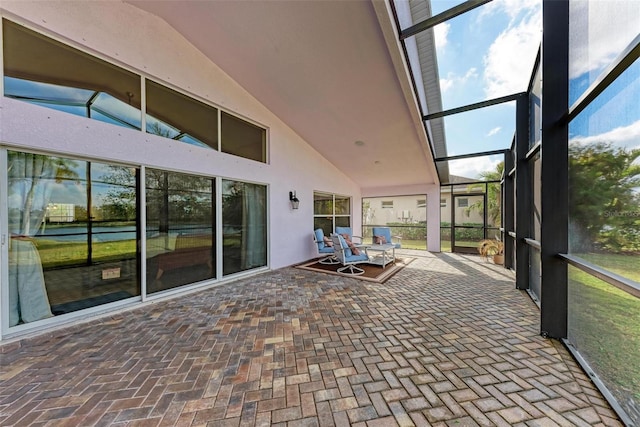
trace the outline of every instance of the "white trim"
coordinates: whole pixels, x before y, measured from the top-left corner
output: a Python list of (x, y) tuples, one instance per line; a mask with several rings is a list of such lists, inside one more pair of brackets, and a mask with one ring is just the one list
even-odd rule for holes
[(8, 265), (8, 250), (10, 238), (8, 234), (8, 214), (7, 210), (8, 200), (8, 187), (7, 178), (8, 172), (7, 151), (5, 147), (0, 147), (0, 173), (6, 174), (0, 181), (0, 210), (0, 309), (0, 343), (3, 339), (9, 324), (9, 284)]
[(224, 238), (223, 234), (222, 211), (222, 178), (216, 178), (214, 182), (215, 190), (215, 225), (216, 229), (215, 236), (215, 251), (216, 273), (216, 280), (222, 280), (223, 276), (223, 261), (222, 257), (223, 249), (223, 242)]
[(136, 190), (138, 193), (138, 202), (139, 210), (138, 214), (140, 231), (140, 249), (139, 253), (140, 259), (140, 290), (142, 302), (146, 302), (147, 298), (147, 272), (146, 229), (146, 166), (139, 167), (139, 184)]

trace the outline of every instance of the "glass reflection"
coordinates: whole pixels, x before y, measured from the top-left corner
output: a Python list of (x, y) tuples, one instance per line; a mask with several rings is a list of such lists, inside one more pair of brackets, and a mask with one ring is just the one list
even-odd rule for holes
[(335, 196), (335, 214), (338, 215), (346, 215), (350, 214), (350, 198), (348, 197)]
[(60, 111), (104, 122), (134, 129), (140, 129), (140, 110), (108, 94), (79, 88), (61, 86), (18, 79), (10, 77), (4, 77), (5, 96), (17, 99)]
[(5, 96), (65, 112), (129, 128), (140, 129), (141, 123), (140, 104), (141, 100), (140, 77), (123, 69), (6, 20), (3, 20), (4, 86)]
[[(333, 195), (329, 194), (314, 192), (314, 215), (333, 215)], [(333, 230), (331, 228), (331, 233)]]
[(223, 180), (222, 186), (223, 254), (223, 273), (227, 275), (267, 265), (266, 216), (266, 187), (262, 185), (246, 183), (237, 181)]
[[(9, 299), (10, 327), (111, 302), (139, 294), (136, 242), (136, 228), (137, 218), (135, 185), (136, 169), (87, 162), (52, 156), (8, 151), (8, 201), (9, 227), (11, 234), (9, 256)], [(97, 172), (92, 176), (92, 166)]]
[(212, 107), (160, 84), (154, 82), (146, 79), (147, 123), (145, 132), (177, 140), (193, 145), (218, 150), (218, 110)]
[(178, 173), (146, 169), (146, 203), (147, 221), (146, 240), (147, 290), (152, 293), (216, 277), (215, 266), (214, 209), (214, 179)]
[(239, 118), (233, 116), (223, 111), (221, 117), (221, 148), (223, 152), (254, 160), (261, 162), (266, 162), (266, 130), (252, 124)]

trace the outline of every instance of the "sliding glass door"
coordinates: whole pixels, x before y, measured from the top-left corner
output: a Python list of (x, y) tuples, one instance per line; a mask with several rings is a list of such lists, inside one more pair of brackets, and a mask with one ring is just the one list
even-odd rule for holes
[(138, 170), (134, 168), (46, 155), (8, 151), (8, 220), (10, 236), (9, 243), (9, 325), (13, 326), (79, 310), (139, 295), (140, 289), (136, 239), (138, 227), (137, 202), (137, 182)]
[(216, 278), (215, 262), (215, 179), (179, 173), (157, 170), (148, 168), (145, 172), (146, 190), (146, 248), (147, 292), (152, 293), (209, 279)]
[(227, 275), (267, 265), (267, 252), (266, 193), (266, 186), (229, 180), (222, 180), (222, 222), (223, 244), (223, 274)]

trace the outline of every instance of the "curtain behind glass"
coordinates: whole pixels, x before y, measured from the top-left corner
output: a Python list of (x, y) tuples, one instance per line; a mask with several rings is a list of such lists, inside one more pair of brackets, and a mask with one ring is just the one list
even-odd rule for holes
[(222, 184), (223, 192), (222, 196), (223, 244), (223, 274), (226, 275), (266, 265), (266, 187), (259, 185), (227, 180), (223, 180)]
[(266, 234), (265, 230), (266, 218), (265, 200), (266, 196), (265, 187), (253, 184), (245, 184), (243, 200), (243, 227), (244, 231), (243, 236), (242, 269), (244, 270), (266, 265)]
[(9, 260), (9, 308), (10, 326), (16, 326), (21, 320), (26, 323), (52, 316), (46, 289), (40, 256), (32, 238), (37, 233), (43, 222), (51, 194), (51, 184), (70, 171), (61, 159), (43, 155), (24, 153), (8, 152), (8, 204), (10, 241)]

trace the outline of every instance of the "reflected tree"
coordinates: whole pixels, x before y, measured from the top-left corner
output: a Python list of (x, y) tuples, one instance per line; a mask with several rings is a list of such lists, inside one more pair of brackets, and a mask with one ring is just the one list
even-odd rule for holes
[(137, 199), (136, 186), (136, 170), (128, 167), (109, 165), (109, 173), (98, 178), (102, 181), (112, 185), (106, 194), (104, 200), (105, 202), (102, 207), (104, 218), (113, 219), (121, 219), (129, 221), (135, 220), (137, 212), (136, 203)]
[[(9, 152), (8, 163), (9, 190), (11, 194), (18, 191), (22, 192), (22, 204), (18, 206), (21, 217), (19, 228), (18, 233), (27, 236), (35, 233), (40, 226), (46, 212), (46, 207), (48, 202), (47, 185), (43, 186), (47, 180), (59, 183), (65, 180), (72, 180), (80, 178), (75, 170), (77, 163), (72, 160), (44, 155), (14, 152)], [(39, 191), (41, 199), (37, 207), (35, 201)]]

